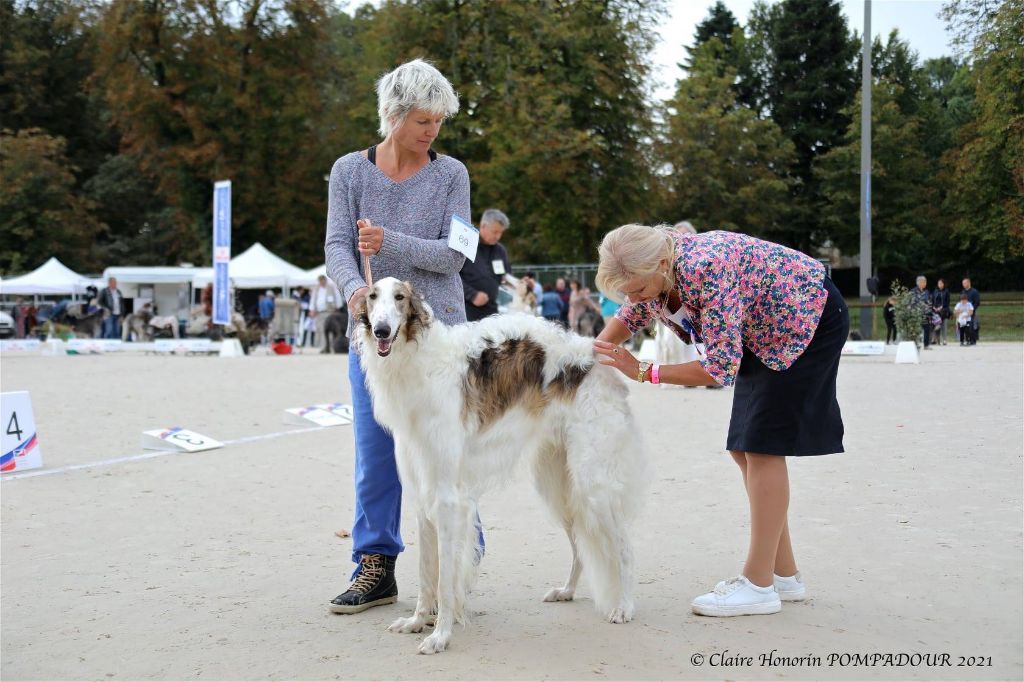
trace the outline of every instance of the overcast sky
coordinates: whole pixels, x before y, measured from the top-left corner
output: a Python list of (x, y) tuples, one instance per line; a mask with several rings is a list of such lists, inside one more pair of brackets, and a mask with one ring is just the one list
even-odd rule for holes
[[(893, 28), (898, 29), (900, 34), (923, 59), (953, 54), (944, 23), (938, 16), (943, 3), (939, 0), (872, 0), (871, 32), (875, 36), (886, 37)], [(706, 16), (714, 0), (668, 0), (670, 16), (661, 29), (661, 39), (652, 55), (655, 68), (655, 97), (659, 100), (668, 99), (673, 94), (675, 82), (682, 74), (676, 65), (685, 59), (684, 45), (692, 44), (695, 28)], [(840, 0), (849, 26), (860, 34), (864, 31), (864, 0)], [(739, 22), (745, 25), (748, 14), (754, 4), (754, 0), (722, 0)]]

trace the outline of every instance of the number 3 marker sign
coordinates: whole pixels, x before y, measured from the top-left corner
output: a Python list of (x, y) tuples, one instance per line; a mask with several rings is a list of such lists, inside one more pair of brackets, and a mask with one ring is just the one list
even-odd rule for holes
[(0, 440), (0, 471), (7, 473), (42, 467), (43, 465), (29, 393), (24, 391), (0, 394), (0, 425), (3, 429)]

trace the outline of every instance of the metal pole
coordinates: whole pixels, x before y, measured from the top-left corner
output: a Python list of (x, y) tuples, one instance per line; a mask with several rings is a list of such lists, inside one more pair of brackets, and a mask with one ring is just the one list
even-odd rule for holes
[(862, 101), (861, 124), (861, 169), (860, 214), (860, 302), (865, 305), (861, 306), (860, 330), (863, 339), (872, 339), (873, 315), (873, 299), (867, 287), (867, 281), (872, 275), (871, 206), (871, 95), (872, 91), (871, 60), (872, 37), (871, 30), (871, 0), (864, 0), (864, 24), (862, 58)]

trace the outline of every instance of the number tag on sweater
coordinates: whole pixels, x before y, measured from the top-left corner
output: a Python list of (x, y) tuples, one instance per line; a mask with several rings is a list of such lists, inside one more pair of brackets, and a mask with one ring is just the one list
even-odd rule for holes
[(448, 243), (449, 247), (463, 254), (472, 261), (475, 261), (479, 240), (479, 231), (469, 223), (464, 220), (457, 215), (453, 215), (451, 222)]

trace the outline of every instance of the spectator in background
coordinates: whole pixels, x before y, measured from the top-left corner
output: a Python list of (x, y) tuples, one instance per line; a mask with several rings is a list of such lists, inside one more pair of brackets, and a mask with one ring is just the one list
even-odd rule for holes
[(108, 286), (99, 293), (98, 304), (106, 312), (102, 325), (102, 336), (106, 339), (121, 339), (120, 320), (125, 311), (125, 305), (123, 296), (117, 286), (117, 279), (111, 276), (108, 280)]
[(970, 334), (970, 327), (974, 309), (972, 304), (969, 301), (967, 293), (961, 293), (959, 302), (954, 309), (959, 336), (960, 346), (968, 345)]
[(967, 295), (968, 301), (973, 306), (972, 314), (968, 331), (968, 345), (975, 345), (979, 337), (980, 327), (978, 317), (978, 310), (981, 304), (980, 293), (972, 285), (970, 278), (962, 279), (963, 293)]
[(534, 272), (529, 272), (524, 276), (529, 279), (532, 285), (534, 294), (538, 303), (538, 307), (540, 305), (543, 297), (543, 288), (536, 275)]
[(570, 294), (568, 306), (568, 325), (570, 330), (579, 333), (579, 322), (583, 314), (588, 310), (592, 310), (597, 313), (600, 313), (600, 309), (597, 305), (591, 298), (591, 293), (589, 289), (581, 286), (580, 281), (573, 279), (570, 283)]
[(560, 295), (549, 284), (543, 286), (543, 293), (541, 301), (541, 313), (544, 318), (564, 326), (563, 320), (563, 316), (566, 312), (566, 305), (562, 300)]
[(932, 295), (933, 297), (933, 309), (940, 319), (940, 323), (933, 339), (934, 343), (942, 345), (947, 345), (946, 332), (947, 320), (951, 318), (950, 301), (950, 293), (946, 286), (943, 277), (937, 280), (936, 288)]
[(265, 331), (269, 329), (274, 316), (274, 294), (272, 290), (267, 290), (264, 295), (261, 295), (258, 302), (258, 312), (261, 328)]
[(500, 286), (511, 269), (508, 255), (504, 246), (499, 243), (504, 232), (509, 226), (508, 217), (500, 210), (491, 208), (484, 212), (480, 220), (479, 244), (475, 261), (467, 259), (460, 272), (466, 304), (466, 313), (467, 321), (476, 321), (498, 312), (498, 293)]
[(568, 315), (571, 292), (568, 287), (565, 279), (560, 277), (556, 281), (554, 289), (555, 292), (563, 303), (561, 320), (563, 327), (568, 328)]
[(673, 226), (676, 232), (693, 234), (697, 234), (696, 228), (688, 221), (682, 221), (677, 223)]
[(927, 288), (927, 278), (921, 275), (916, 278), (917, 287), (911, 293), (911, 301), (917, 304), (918, 308), (924, 311), (921, 323), (923, 332), (923, 341), (924, 349), (930, 349), (930, 344), (932, 325), (931, 326), (932, 304), (932, 295)]
[(883, 315), (887, 329), (886, 344), (892, 343), (895, 344), (898, 339), (897, 328), (895, 322), (895, 312), (897, 300), (896, 296), (890, 296), (883, 308)]
[(321, 346), (320, 354), (329, 354), (330, 350), (325, 332), (325, 326), (328, 316), (339, 309), (342, 304), (342, 296), (336, 285), (324, 275), (319, 275), (317, 285), (310, 296), (310, 306), (309, 316), (313, 319), (315, 326), (315, 333), (314, 342)]

